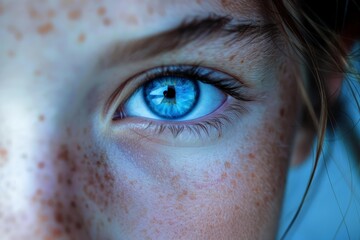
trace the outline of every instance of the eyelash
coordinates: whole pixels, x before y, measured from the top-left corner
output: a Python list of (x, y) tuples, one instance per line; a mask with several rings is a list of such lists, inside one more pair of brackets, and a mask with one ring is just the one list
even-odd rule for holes
[[(187, 65), (181, 65), (177, 66), (164, 66), (158, 67), (145, 73), (143, 79), (144, 79), (138, 87), (136, 91), (139, 91), (141, 86), (150, 81), (157, 78), (166, 76), (181, 77), (200, 81), (206, 84), (210, 84), (237, 100), (225, 107), (225, 113), (219, 114), (207, 119), (194, 123), (188, 123), (197, 120), (185, 121), (176, 121), (163, 123), (161, 120), (153, 121), (149, 121), (148, 125), (143, 129), (147, 130), (152, 129), (155, 134), (160, 135), (168, 129), (175, 139), (176, 138), (185, 131), (200, 137), (204, 134), (209, 137), (210, 133), (210, 129), (213, 128), (217, 131), (218, 138), (222, 135), (222, 131), (224, 123), (232, 123), (230, 114), (234, 114), (238, 117), (247, 111), (244, 102), (253, 101), (253, 97), (249, 96), (245, 89), (245, 85), (241, 83), (233, 77), (227, 75), (209, 68), (205, 68), (198, 65), (191, 66)], [(126, 114), (123, 110), (123, 106), (127, 101), (127, 100), (118, 107), (113, 116), (112, 121), (118, 121), (127, 118)]]

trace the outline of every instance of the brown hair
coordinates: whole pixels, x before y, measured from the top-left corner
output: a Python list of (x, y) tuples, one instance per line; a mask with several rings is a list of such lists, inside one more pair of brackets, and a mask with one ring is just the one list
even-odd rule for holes
[[(284, 239), (293, 225), (301, 210), (308, 193), (309, 188), (313, 180), (315, 172), (322, 150), (327, 123), (329, 119), (329, 113), (331, 109), (330, 98), (326, 90), (326, 77), (331, 73), (345, 73), (350, 72), (359, 76), (356, 69), (350, 65), (348, 52), (352, 42), (359, 39), (360, 33), (360, 3), (356, 0), (320, 0), (316, 1), (306, 0), (274, 0), (272, 3), (282, 31), (290, 45), (300, 57), (301, 61), (306, 65), (310, 87), (303, 94), (304, 103), (306, 106), (303, 123), (317, 132), (318, 142), (312, 171), (308, 181), (305, 193), (297, 210), (281, 238)], [(355, 57), (359, 57), (359, 53), (354, 53)]]

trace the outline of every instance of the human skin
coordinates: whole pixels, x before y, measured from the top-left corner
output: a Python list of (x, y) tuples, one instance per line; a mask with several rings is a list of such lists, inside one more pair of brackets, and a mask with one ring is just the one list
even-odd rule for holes
[[(85, 0), (21, 1), (0, 0), (0, 7), (0, 201), (0, 239), (266, 239), (275, 238), (286, 174), (293, 149), (293, 141), (297, 134), (301, 107), (297, 82), (301, 77), (301, 66), (287, 49), (281, 35), (259, 41), (240, 40), (237, 44), (228, 44), (224, 38), (206, 39), (147, 58), (132, 60), (117, 52), (120, 61), (110, 68), (98, 63), (107, 61), (110, 46), (116, 41), (126, 48), (130, 42), (173, 29), (191, 16), (206, 16), (212, 13), (228, 15), (238, 18), (262, 22), (271, 21), (271, 17), (265, 15), (262, 1), (244, 0), (241, 5), (214, 1), (116, 0), (90, 1)], [(175, 137), (167, 130), (160, 134), (144, 128), (147, 118), (131, 117), (116, 121), (110, 120), (118, 103), (122, 103), (138, 86), (130, 84), (109, 104), (110, 99), (122, 84), (142, 72), (161, 65), (198, 64), (202, 66), (216, 69), (246, 83), (245, 91), (253, 100), (240, 103), (245, 110), (229, 116), (231, 120), (223, 124), (221, 134), (214, 129), (199, 135), (185, 131)]]

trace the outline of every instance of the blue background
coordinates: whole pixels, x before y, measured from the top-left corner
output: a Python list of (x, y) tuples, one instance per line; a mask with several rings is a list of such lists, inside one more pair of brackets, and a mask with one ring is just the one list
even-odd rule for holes
[[(360, 156), (354, 152), (360, 151), (360, 110), (350, 90), (354, 90), (360, 105), (360, 75), (357, 81), (354, 75), (349, 75), (345, 78), (340, 96), (344, 104), (345, 109), (341, 109), (341, 114), (345, 120), (349, 123), (347, 127), (339, 126), (336, 130), (334, 134), (327, 134), (324, 145), (323, 153), (316, 171), (315, 177), (306, 200), (303, 208), (297, 220), (289, 233), (285, 239), (303, 240), (320, 239), (360, 239)], [(301, 199), (305, 191), (306, 186), (313, 165), (315, 154), (315, 145), (310, 156), (302, 165), (290, 169), (287, 183), (278, 239), (285, 230), (299, 205)], [(360, 59), (352, 61), (360, 74)], [(358, 43), (354, 49), (360, 50), (360, 43)]]

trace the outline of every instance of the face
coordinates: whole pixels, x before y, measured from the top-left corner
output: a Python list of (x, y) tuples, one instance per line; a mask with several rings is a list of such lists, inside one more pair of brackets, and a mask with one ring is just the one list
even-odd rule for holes
[(240, 1), (128, 0), (24, 0), (20, 1), (0, 0), (0, 193), (0, 235), (4, 239), (266, 239), (275, 236), (288, 163), (292, 152), (299, 112), (299, 94), (296, 81), (301, 76), (298, 62), (287, 49), (285, 40), (267, 4), (261, 1), (245, 0)]

